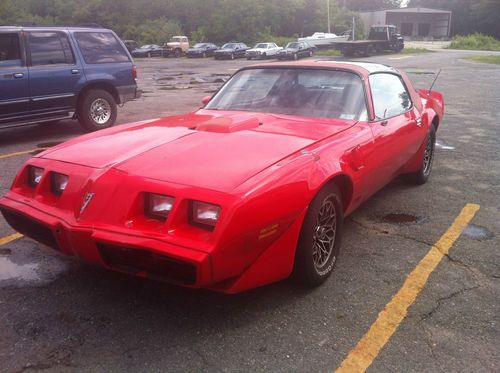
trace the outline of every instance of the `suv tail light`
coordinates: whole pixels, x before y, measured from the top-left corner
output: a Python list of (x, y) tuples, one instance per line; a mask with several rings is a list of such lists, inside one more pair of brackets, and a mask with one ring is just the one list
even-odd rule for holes
[(137, 80), (137, 69), (135, 63), (132, 67), (132, 76), (134, 80)]

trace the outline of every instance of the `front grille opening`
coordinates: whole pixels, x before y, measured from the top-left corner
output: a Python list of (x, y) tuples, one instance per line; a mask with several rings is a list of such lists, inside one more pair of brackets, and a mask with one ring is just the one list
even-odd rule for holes
[(2, 208), (1, 211), (6, 220), (12, 228), (24, 235), (29, 237), (39, 242), (56, 250), (60, 250), (59, 246), (50, 228), (40, 223), (14, 211)]
[(181, 261), (143, 249), (131, 248), (101, 243), (97, 243), (98, 250), (105, 264), (112, 268), (122, 271), (134, 274), (145, 272), (147, 277), (160, 280), (188, 285), (194, 284), (196, 280), (196, 266), (190, 263)]

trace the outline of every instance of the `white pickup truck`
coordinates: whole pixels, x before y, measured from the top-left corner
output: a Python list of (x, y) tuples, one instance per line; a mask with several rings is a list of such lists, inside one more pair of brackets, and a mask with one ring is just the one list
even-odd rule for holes
[(245, 55), (248, 61), (253, 58), (260, 59), (264, 59), (272, 57), (276, 57), (283, 48), (278, 46), (274, 43), (258, 43), (251, 49), (247, 50)]

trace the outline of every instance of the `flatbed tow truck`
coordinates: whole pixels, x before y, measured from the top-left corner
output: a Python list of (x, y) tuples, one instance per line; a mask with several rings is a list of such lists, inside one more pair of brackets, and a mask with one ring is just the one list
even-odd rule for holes
[(368, 39), (364, 40), (353, 40), (334, 43), (334, 48), (340, 50), (344, 57), (350, 57), (356, 55), (368, 56), (385, 51), (392, 51), (398, 53), (404, 48), (404, 38), (399, 34), (397, 32), (396, 26), (390, 25), (377, 25), (370, 28)]

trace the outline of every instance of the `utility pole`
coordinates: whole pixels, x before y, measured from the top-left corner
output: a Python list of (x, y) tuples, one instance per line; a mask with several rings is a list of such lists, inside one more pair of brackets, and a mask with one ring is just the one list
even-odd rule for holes
[(330, 0), (327, 0), (327, 9), (328, 29), (328, 33), (331, 33), (330, 24)]

